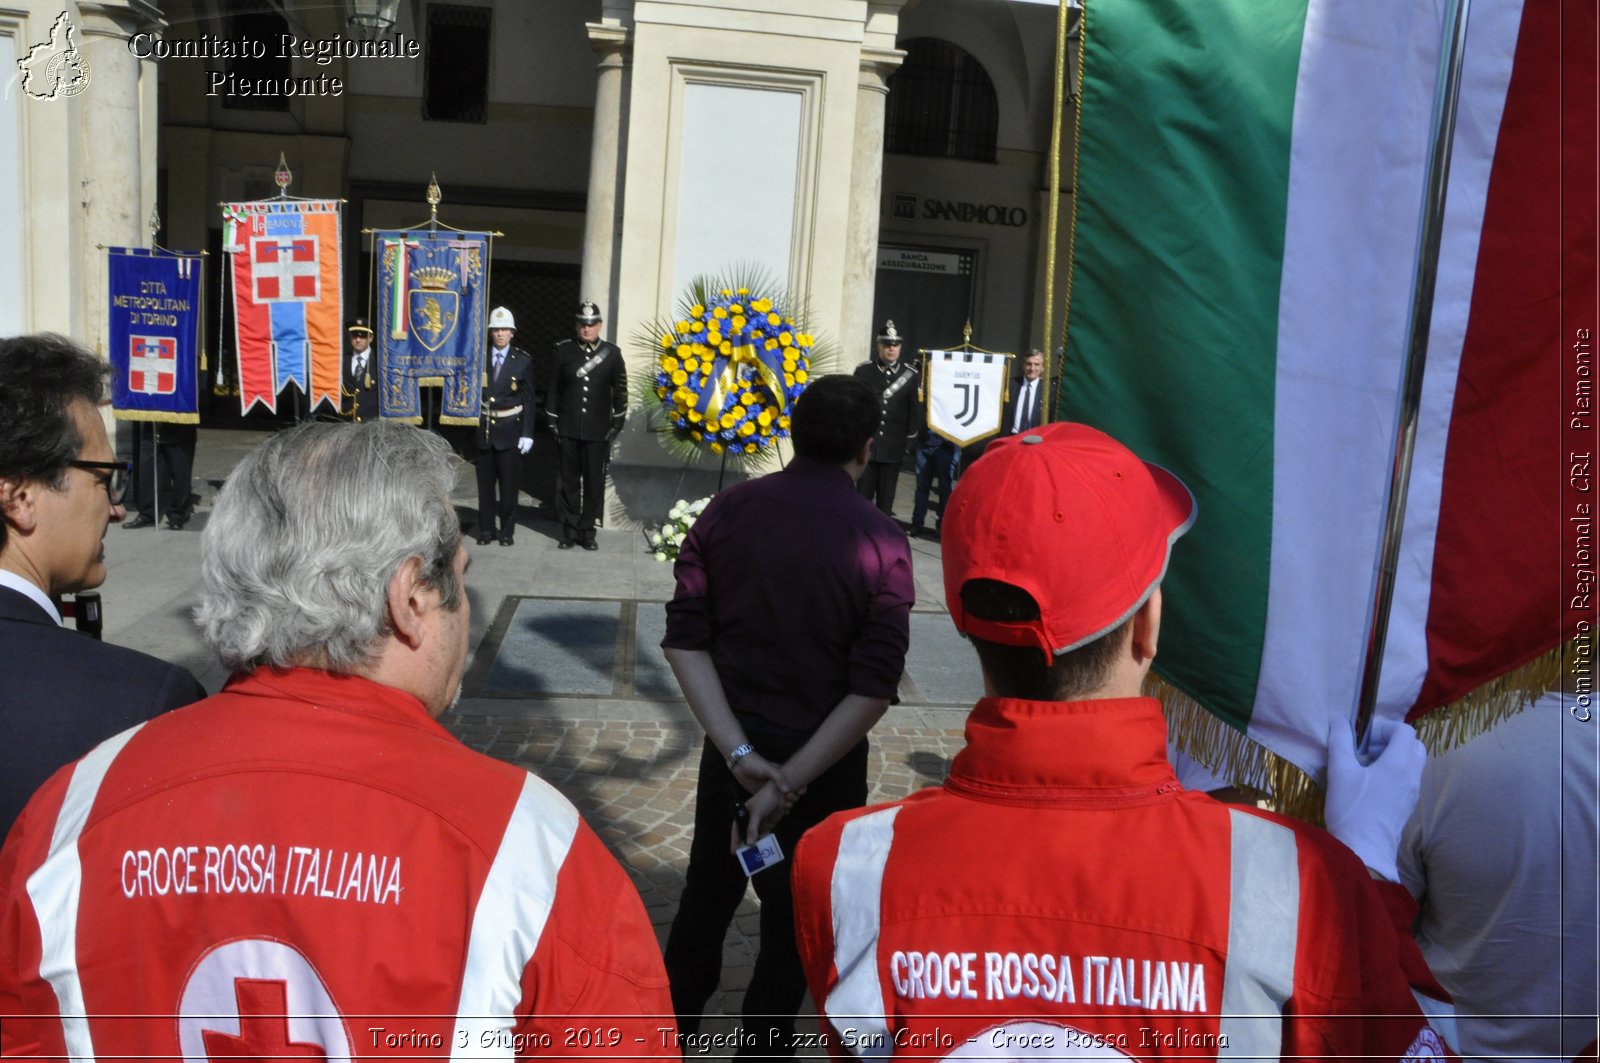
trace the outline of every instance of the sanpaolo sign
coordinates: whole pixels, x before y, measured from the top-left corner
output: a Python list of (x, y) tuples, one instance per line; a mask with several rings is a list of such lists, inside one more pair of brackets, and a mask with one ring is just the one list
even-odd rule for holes
[(1019, 227), (1026, 224), (1028, 217), (1027, 209), (993, 204), (982, 204), (960, 201), (926, 199), (922, 204), (922, 216), (924, 220), (939, 220), (1009, 227)]

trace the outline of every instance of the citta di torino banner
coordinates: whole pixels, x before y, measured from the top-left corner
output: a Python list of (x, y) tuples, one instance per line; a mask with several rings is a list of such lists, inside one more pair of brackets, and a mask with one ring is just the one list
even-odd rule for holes
[(197, 424), (202, 325), (200, 308), (202, 261), (200, 253), (121, 248), (108, 248), (108, 337), (113, 415), (119, 419)]
[(301, 388), (312, 410), (324, 403), (336, 411), (339, 407), (343, 337), (341, 224), (338, 201), (283, 199), (224, 204), (224, 250), (230, 254), (241, 409), (246, 414), (257, 402), (276, 413), (277, 394), (292, 384)]
[(379, 231), (376, 235), (379, 264), (376, 325), (380, 385), (379, 408), (382, 417), (418, 423), (421, 419), (420, 386), (439, 386), (442, 391), (439, 424), (478, 424), (483, 377), (489, 234), (480, 232)]
[(966, 446), (998, 434), (1001, 429), (1010, 354), (963, 351), (930, 350), (925, 352), (924, 385), (926, 389), (929, 430), (959, 446)]

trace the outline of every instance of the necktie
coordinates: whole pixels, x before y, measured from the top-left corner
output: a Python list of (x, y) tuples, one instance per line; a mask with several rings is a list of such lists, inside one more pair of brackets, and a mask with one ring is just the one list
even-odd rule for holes
[(494, 377), (498, 380), (504, 360), (503, 355), (497, 351), (494, 357)]
[(1023, 412), (1023, 428), (1033, 428), (1033, 400), (1032, 395), (1035, 384), (1032, 380), (1025, 385), (1025, 392)]
[(366, 360), (364, 355), (358, 355), (354, 369), (354, 375), (358, 381), (363, 377), (366, 365)]

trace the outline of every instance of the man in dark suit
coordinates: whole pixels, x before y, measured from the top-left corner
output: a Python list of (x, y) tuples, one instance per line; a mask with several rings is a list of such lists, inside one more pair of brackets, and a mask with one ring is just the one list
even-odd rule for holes
[(137, 515), (121, 526), (131, 531), (155, 524), (158, 507), (169, 528), (179, 530), (188, 523), (201, 499), (192, 489), (192, 475), (197, 443), (197, 425), (149, 421), (148, 426), (136, 422), (134, 431), (135, 451), (134, 500), (137, 506)]
[(502, 546), (513, 546), (520, 458), (532, 449), (536, 402), (531, 384), (531, 355), (511, 344), (515, 333), (514, 316), (504, 306), (492, 309), (489, 321), (490, 348), (485, 359), (485, 378), (480, 423), (475, 439), (477, 452), (475, 460), (479, 495), (478, 543), (486, 545), (497, 536)]
[(100, 742), (163, 711), (203, 698), (206, 693), (187, 670), (125, 648), (106, 644), (60, 626), (59, 596), (99, 586), (105, 577), (103, 537), (110, 522), (125, 516), (121, 500), (128, 483), (129, 463), (115, 461), (98, 407), (103, 400), (106, 364), (64, 338), (43, 334), (0, 340), (0, 620), (0, 655), (7, 663), (5, 682), (0, 683), (0, 832), (7, 831), (31, 794), (58, 768), (84, 755)]
[(890, 319), (877, 338), (877, 355), (856, 367), (853, 375), (873, 388), (880, 400), (880, 420), (873, 442), (871, 458), (857, 483), (860, 493), (873, 501), (881, 513), (892, 515), (901, 462), (909, 442), (922, 428), (922, 417), (916, 368), (901, 359), (903, 340)]
[(621, 349), (599, 337), (603, 321), (597, 303), (584, 301), (576, 314), (576, 338), (559, 341), (554, 349), (546, 413), (559, 444), (560, 478), (556, 507), (561, 530), (560, 550), (580, 545), (587, 550), (597, 550), (596, 529), (603, 511), (605, 471), (611, 445), (623, 427), (627, 408), (627, 375)]
[(373, 332), (364, 316), (351, 319), (347, 326), (349, 349), (344, 366), (344, 392), (351, 402), (349, 413), (352, 421), (362, 422), (376, 419), (379, 415), (378, 375), (375, 354), (372, 350)]
[(1043, 352), (1037, 349), (1029, 351), (1024, 360), (1021, 377), (1013, 377), (1010, 383), (1010, 400), (1003, 414), (1001, 434), (1005, 436), (1014, 435), (1039, 426), (1042, 421), (1044, 383), (1042, 379), (1044, 359)]

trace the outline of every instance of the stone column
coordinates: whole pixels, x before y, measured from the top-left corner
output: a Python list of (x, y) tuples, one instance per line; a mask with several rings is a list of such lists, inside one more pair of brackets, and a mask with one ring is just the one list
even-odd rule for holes
[(630, 36), (628, 29), (610, 24), (592, 23), (586, 24), (591, 46), (600, 56), (592, 139), (585, 223), (580, 298), (597, 300), (608, 323), (616, 328), (614, 266), (619, 233), (617, 216), (623, 177), (621, 150), (625, 134), (623, 121), (624, 77), (629, 58)]
[(107, 335), (107, 278), (98, 246), (145, 246), (149, 239), (147, 190), (153, 193), (156, 168), (155, 142), (145, 143), (146, 117), (143, 113), (140, 86), (142, 61), (131, 53), (126, 40), (135, 32), (159, 24), (159, 11), (145, 3), (83, 3), (79, 4), (84, 51), (90, 66), (90, 82), (81, 95), (81, 142), (77, 149), (79, 164), (77, 187), (82, 213), (81, 261), (94, 264), (81, 272), (77, 288), (81, 302), (82, 337), (91, 348), (104, 352)]
[(881, 204), (887, 77), (902, 63), (904, 51), (863, 48), (858, 82), (848, 230), (846, 236), (846, 260), (839, 340), (846, 368), (869, 351), (875, 324), (871, 319), (873, 304)]

